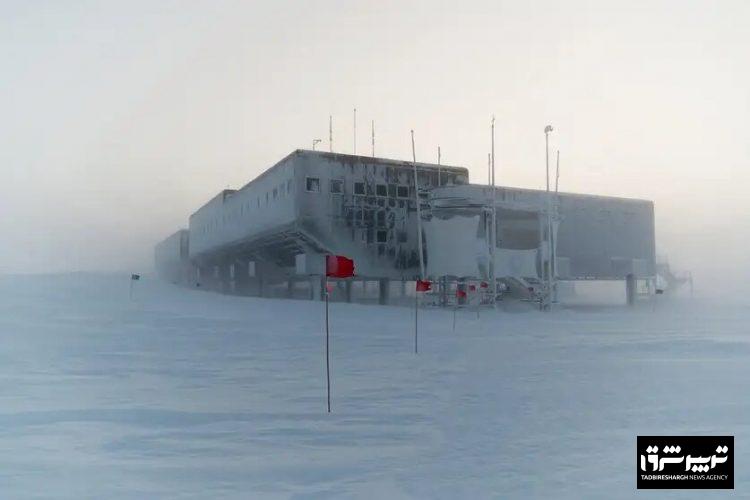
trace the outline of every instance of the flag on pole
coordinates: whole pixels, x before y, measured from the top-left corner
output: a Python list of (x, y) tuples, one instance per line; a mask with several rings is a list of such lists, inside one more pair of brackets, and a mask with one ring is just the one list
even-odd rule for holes
[(416, 291), (419, 292), (426, 292), (431, 290), (431, 282), (427, 280), (417, 280), (416, 283)]
[[(330, 277), (337, 278), (349, 278), (354, 276), (354, 261), (344, 256), (332, 255), (326, 255), (326, 278)], [(332, 285), (326, 281), (325, 286), (325, 320), (326, 340), (325, 344), (326, 366), (327, 396), (327, 412), (331, 413), (331, 392), (330, 369), (330, 344), (329, 311), (329, 296), (333, 289)]]
[(129, 297), (131, 301), (133, 298), (133, 290), (134, 282), (140, 280), (140, 275), (138, 274), (131, 274), (131, 276), (129, 284)]
[(354, 262), (353, 260), (343, 256), (333, 255), (328, 255), (326, 258), (326, 277), (344, 278), (354, 277)]
[(416, 355), (418, 352), (418, 322), (419, 300), (419, 292), (426, 292), (431, 290), (431, 283), (429, 280), (425, 280), (417, 279), (415, 289), (417, 293), (415, 295), (415, 313), (414, 317), (415, 319), (414, 328), (415, 326), (414, 335), (414, 351)]

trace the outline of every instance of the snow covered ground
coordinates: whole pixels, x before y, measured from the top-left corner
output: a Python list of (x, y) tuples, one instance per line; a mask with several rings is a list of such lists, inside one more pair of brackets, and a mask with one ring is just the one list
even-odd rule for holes
[(724, 498), (727, 492), (635, 490), (636, 435), (641, 434), (734, 434), (737, 496), (750, 494), (750, 313), (746, 305), (712, 304), (686, 298), (628, 312), (624, 307), (562, 308), (546, 315), (519, 307), (496, 313), (459, 312), (457, 332), (451, 332), (451, 311), (424, 311), (419, 355), (412, 354), (412, 312), (409, 308), (332, 304), (333, 414), (326, 414), (321, 303), (232, 297), (177, 288), (146, 279), (138, 283), (134, 301), (128, 301), (128, 277), (75, 274), (54, 276), (0, 276), (0, 498), (490, 498)]

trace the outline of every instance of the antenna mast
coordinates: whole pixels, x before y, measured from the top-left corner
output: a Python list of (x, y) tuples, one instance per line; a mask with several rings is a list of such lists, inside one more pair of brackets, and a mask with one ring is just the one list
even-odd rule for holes
[(332, 115), (329, 115), (329, 152), (333, 153), (333, 141), (332, 122)]
[(415, 189), (415, 194), (417, 213), (418, 246), (420, 269), (420, 279), (425, 280), (425, 272), (423, 254), (422, 229), (421, 224), (421, 201), (419, 195), (417, 168), (416, 161), (414, 137), (414, 131), (411, 129), (411, 136), (413, 159), (413, 166)]
[(439, 145), (437, 148), (437, 155), (438, 175), (438, 187), (442, 186), (441, 179), (441, 149)]
[(491, 250), (490, 255), (491, 259), (490, 266), (490, 272), (492, 283), (493, 298), (492, 299), (493, 307), (496, 306), (497, 296), (497, 280), (495, 267), (495, 256), (497, 244), (496, 197), (495, 170), (495, 117), (493, 114), (491, 122), (491, 172), (492, 194), (492, 221), (491, 219), (492, 229)]
[(354, 108), (353, 115), (353, 153), (355, 156), (357, 151), (356, 144), (356, 108)]

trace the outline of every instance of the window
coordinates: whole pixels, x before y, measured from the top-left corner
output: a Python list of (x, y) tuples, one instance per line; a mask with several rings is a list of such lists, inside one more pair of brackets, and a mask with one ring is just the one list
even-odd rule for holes
[(267, 206), (269, 203), (269, 194), (267, 191), (265, 194), (265, 200)]
[(386, 212), (383, 210), (381, 210), (377, 212), (377, 225), (380, 227), (384, 227), (386, 224)]
[(407, 235), (406, 231), (398, 231), (397, 234), (397, 241), (400, 243), (405, 243), (407, 240)]
[(355, 182), (354, 185), (354, 194), (357, 195), (364, 195), (365, 193), (365, 186), (364, 182)]
[(378, 230), (377, 233), (377, 243), (386, 243), (387, 241), (387, 231), (383, 230)]
[(290, 194), (292, 191), (292, 181), (290, 178), (286, 183), (286, 189), (288, 194)]
[(330, 190), (331, 194), (342, 194), (343, 192), (343, 180), (335, 179), (330, 181)]
[(376, 187), (376, 195), (380, 197), (386, 197), (387, 195), (387, 186), (384, 184), (377, 184)]
[(397, 185), (395, 184), (389, 184), (388, 187), (388, 196), (394, 198), (398, 197), (397, 196)]
[(278, 197), (278, 190), (279, 189), (275, 188), (273, 190), (273, 198), (275, 201)]
[(397, 189), (397, 194), (399, 198), (408, 198), (409, 196), (409, 190), (408, 186), (398, 186)]
[(320, 182), (319, 178), (315, 177), (306, 177), (306, 190), (309, 192), (319, 192), (320, 190)]

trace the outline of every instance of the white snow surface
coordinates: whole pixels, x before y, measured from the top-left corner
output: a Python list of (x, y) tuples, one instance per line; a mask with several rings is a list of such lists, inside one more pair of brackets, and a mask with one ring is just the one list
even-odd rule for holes
[(128, 276), (71, 274), (50, 276), (0, 276), (0, 498), (12, 498), (448, 498), (725, 498), (725, 491), (636, 490), (636, 435), (735, 435), (735, 495), (750, 496), (750, 346), (748, 306), (675, 299), (630, 311), (623, 307), (559, 308), (548, 315), (518, 305), (496, 312), (459, 311), (457, 332), (451, 331), (452, 311), (424, 310), (421, 315), (420, 353), (413, 354), (413, 309), (336, 303), (331, 305), (333, 414), (325, 413), (323, 303), (234, 297), (178, 288), (146, 278), (136, 284), (134, 300), (128, 300)]

